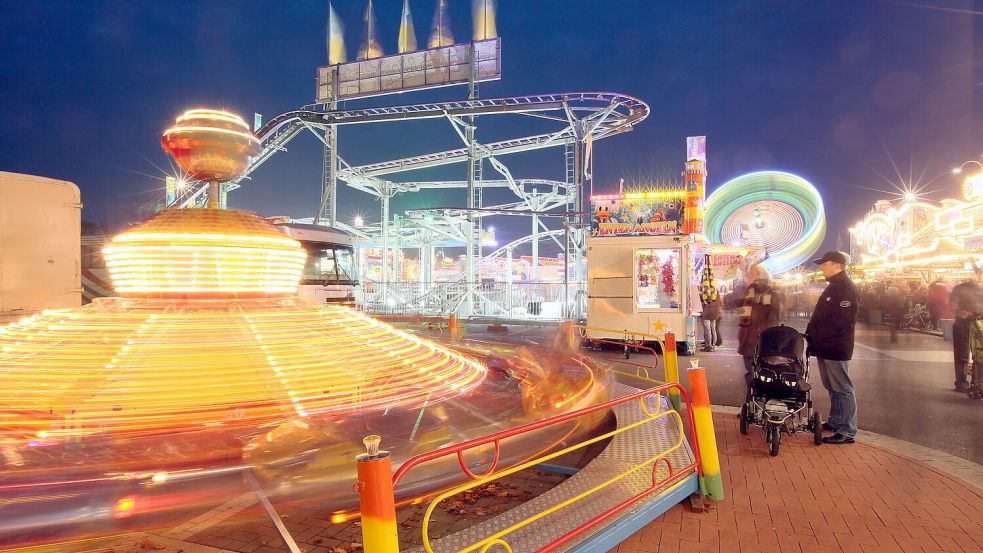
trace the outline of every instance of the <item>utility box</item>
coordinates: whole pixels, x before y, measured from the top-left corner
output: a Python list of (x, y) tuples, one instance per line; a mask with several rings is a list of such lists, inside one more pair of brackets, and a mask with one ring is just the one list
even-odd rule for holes
[(81, 306), (80, 260), (81, 248), (80, 193), (78, 187), (70, 182), (35, 176), (0, 171), (0, 325), (47, 309), (72, 308)]

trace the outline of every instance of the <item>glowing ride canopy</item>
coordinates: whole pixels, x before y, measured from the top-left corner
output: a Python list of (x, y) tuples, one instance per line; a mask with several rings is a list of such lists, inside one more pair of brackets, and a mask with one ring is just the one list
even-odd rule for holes
[(255, 215), (240, 211), (191, 209), (163, 211), (133, 229), (116, 236), (104, 251), (107, 267), (117, 291), (124, 297), (207, 298), (222, 297), (232, 294), (238, 297), (266, 297), (294, 295), (302, 275), (306, 256), (299, 243)]
[(227, 112), (207, 109), (192, 109), (177, 118), (175, 125), (164, 132), (161, 141), (162, 148), (175, 159), (179, 166), (193, 178), (203, 181), (229, 181), (241, 174), (248, 166), (250, 157), (256, 157), (260, 152), (260, 144), (243, 119), (236, 115)]
[(101, 299), (78, 310), (46, 312), (0, 330), (0, 387), (8, 392), (0, 403), (0, 436), (29, 439), (117, 432), (156, 434), (226, 425), (265, 426), (309, 416), (338, 416), (370, 410), (431, 405), (472, 390), (483, 381), (487, 369), (470, 359), (342, 306), (311, 306), (292, 294), (303, 270), (304, 250), (263, 219), (250, 213), (210, 209), (184, 209), (165, 212), (116, 238), (106, 253), (112, 276), (126, 297)]

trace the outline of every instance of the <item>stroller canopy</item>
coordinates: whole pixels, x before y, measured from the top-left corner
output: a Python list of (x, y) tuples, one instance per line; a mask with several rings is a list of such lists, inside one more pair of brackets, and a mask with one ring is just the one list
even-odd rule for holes
[(757, 354), (759, 357), (766, 356), (779, 356), (802, 361), (804, 357), (805, 343), (803, 335), (794, 328), (782, 325), (766, 329), (762, 331), (759, 338)]

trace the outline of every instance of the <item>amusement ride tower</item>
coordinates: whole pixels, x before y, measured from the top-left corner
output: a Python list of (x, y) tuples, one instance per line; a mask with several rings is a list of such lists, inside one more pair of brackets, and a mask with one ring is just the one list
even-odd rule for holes
[[(489, 257), (505, 258), (513, 249), (531, 242), (535, 252), (541, 240), (553, 240), (565, 254), (566, 273), (572, 282), (584, 280), (579, 271), (584, 250), (584, 232), (590, 143), (628, 131), (648, 116), (649, 106), (634, 97), (608, 92), (559, 93), (480, 99), (479, 83), (501, 79), (501, 39), (497, 34), (493, 0), (475, 1), (473, 40), (457, 44), (451, 35), (445, 0), (438, 1), (428, 48), (417, 51), (409, 3), (404, 1), (397, 55), (383, 55), (376, 36), (371, 3), (366, 14), (366, 32), (358, 60), (346, 61), (340, 22), (333, 10), (329, 10), (328, 66), (318, 67), (315, 102), (274, 117), (257, 130), (261, 148), (241, 176), (224, 185), (222, 194), (240, 187), (242, 180), (306, 130), (324, 144), (320, 203), (310, 222), (338, 227), (381, 247), (383, 268), (380, 285), (383, 300), (395, 292), (386, 285), (398, 277), (398, 255), (390, 255), (393, 248), (413, 248), (421, 251), (422, 280), (428, 280), (436, 243), (452, 243), (466, 248), (463, 281), (470, 285), (455, 310), (459, 315), (472, 315), (481, 309), (480, 277), (482, 221), (494, 216), (532, 216), (533, 234), (497, 249)], [(339, 154), (338, 129), (347, 125), (394, 123), (424, 119), (445, 119), (462, 142), (461, 148), (354, 166)], [(381, 222), (377, 228), (356, 228), (337, 220), (337, 187), (339, 182), (376, 197), (380, 202)], [(564, 180), (516, 178), (505, 162), (506, 155), (560, 147), (564, 153)], [(557, 123), (559, 128), (553, 132), (485, 143), (478, 139), (478, 119), (494, 116), (522, 117)], [(340, 103), (449, 86), (467, 86), (467, 99), (428, 103), (364, 108), (339, 108)], [(465, 189), (467, 197), (464, 206), (440, 206), (393, 217), (389, 207), (394, 196), (429, 189)], [(466, 165), (464, 179), (452, 181), (421, 181), (399, 176), (408, 172), (455, 164)], [(203, 205), (207, 186), (190, 186), (172, 205), (180, 207)], [(484, 189), (508, 189), (518, 201), (491, 207), (484, 202)], [(565, 221), (562, 228), (550, 228), (542, 222), (554, 217)], [(488, 179), (487, 167), (497, 174)], [(387, 298), (398, 303), (407, 298)]]

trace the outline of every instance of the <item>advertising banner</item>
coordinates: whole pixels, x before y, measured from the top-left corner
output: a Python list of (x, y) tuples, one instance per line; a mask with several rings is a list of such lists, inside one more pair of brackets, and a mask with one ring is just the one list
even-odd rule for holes
[(687, 137), (687, 150), (686, 161), (697, 160), (706, 163), (706, 136), (694, 136), (692, 137)]
[(685, 199), (676, 197), (674, 198), (640, 198), (634, 199), (618, 198), (595, 201), (591, 220), (591, 236), (601, 237), (608, 236), (628, 236), (677, 235), (682, 234), (685, 209)]

